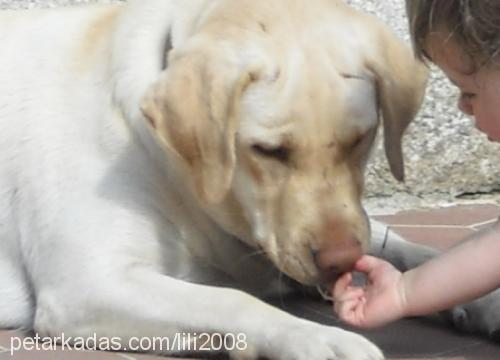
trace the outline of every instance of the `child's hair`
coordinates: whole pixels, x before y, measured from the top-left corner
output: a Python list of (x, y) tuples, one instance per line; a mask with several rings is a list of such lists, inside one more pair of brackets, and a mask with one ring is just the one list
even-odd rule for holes
[(431, 60), (425, 50), (426, 41), (431, 33), (440, 30), (449, 31), (457, 45), (469, 56), (476, 68), (491, 62), (496, 59), (500, 52), (500, 0), (406, 0), (407, 11), (410, 24), (410, 33), (417, 58)]

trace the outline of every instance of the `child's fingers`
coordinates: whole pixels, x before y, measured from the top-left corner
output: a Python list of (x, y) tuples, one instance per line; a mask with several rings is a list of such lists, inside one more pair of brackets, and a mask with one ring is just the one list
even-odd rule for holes
[(362, 288), (349, 286), (343, 294), (341, 294), (339, 298), (334, 300), (340, 302), (342, 302), (349, 301), (354, 299), (358, 299), (364, 296), (366, 291)]
[(360, 314), (361, 312), (361, 307), (363, 306), (363, 302), (359, 297), (358, 299), (354, 299), (347, 301), (335, 303), (334, 310), (338, 316), (342, 321), (355, 326), (359, 325)]
[(356, 263), (355, 266), (355, 270), (358, 271), (365, 273), (369, 273), (373, 271), (374, 269), (383, 264), (384, 264), (384, 261), (375, 257), (367, 255), (363, 255)]
[(352, 281), (352, 274), (348, 273), (341, 276), (335, 285), (332, 293), (334, 302), (338, 303), (348, 301), (354, 299), (360, 298), (360, 297), (364, 296), (365, 292), (364, 288), (352, 286), (350, 285)]
[(336, 300), (340, 299), (341, 297), (347, 290), (352, 281), (352, 274), (350, 273), (345, 273), (337, 280), (334, 286), (333, 291), (333, 298)]

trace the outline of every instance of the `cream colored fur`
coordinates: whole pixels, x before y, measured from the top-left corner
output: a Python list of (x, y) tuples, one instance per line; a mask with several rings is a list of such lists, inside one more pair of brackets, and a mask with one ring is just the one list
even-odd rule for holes
[(43, 335), (120, 336), (124, 344), (131, 336), (173, 336), (177, 332), (246, 333), (248, 350), (230, 353), (234, 358), (311, 359), (382, 359), (379, 349), (359, 335), (294, 317), (268, 305), (249, 293), (265, 293), (278, 283), (281, 272), (303, 284), (314, 285), (331, 280), (329, 271), (347, 267), (356, 255), (369, 249), (370, 225), (361, 204), (364, 169), (381, 117), (389, 163), (396, 178), (403, 179), (401, 136), (420, 105), (426, 77), (425, 68), (414, 61), (410, 51), (376, 19), (360, 13), (335, 0), (136, 0), (123, 5), (80, 7), (60, 10), (0, 13), (0, 327), (32, 327)]

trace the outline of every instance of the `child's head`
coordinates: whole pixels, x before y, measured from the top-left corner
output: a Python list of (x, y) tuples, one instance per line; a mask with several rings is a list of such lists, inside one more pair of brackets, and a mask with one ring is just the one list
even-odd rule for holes
[(458, 106), (464, 112), (475, 117), (477, 127), (489, 135), (490, 139), (500, 140), (500, 106), (495, 104), (500, 104), (500, 1), (496, 0), (406, 0), (407, 8), (410, 24), (410, 33), (416, 54), (419, 58), (429, 60), (437, 64), (460, 89), (461, 94)]
[(426, 58), (426, 44), (431, 34), (437, 31), (442, 31), (452, 35), (454, 41), (467, 56), (473, 61), (475, 66), (482, 66), (495, 58), (500, 50), (500, 1), (496, 0), (406, 0), (410, 23), (410, 31), (417, 56), (421, 58)]

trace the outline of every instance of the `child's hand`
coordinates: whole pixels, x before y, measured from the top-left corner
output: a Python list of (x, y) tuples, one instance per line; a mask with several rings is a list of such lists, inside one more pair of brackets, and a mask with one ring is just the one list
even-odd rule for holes
[(355, 265), (355, 270), (367, 274), (367, 285), (363, 288), (351, 286), (352, 278), (352, 273), (345, 273), (336, 283), (333, 290), (334, 306), (335, 311), (341, 319), (350, 325), (367, 328), (381, 326), (397, 319), (405, 315), (405, 303), (404, 288), (401, 273), (388, 263), (375, 257), (365, 256), (359, 259)]

